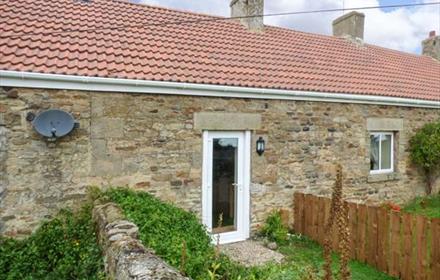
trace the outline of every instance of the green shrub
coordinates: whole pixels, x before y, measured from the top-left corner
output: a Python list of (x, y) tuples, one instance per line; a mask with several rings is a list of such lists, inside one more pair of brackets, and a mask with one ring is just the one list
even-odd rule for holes
[(271, 212), (271, 213), (267, 218), (264, 225), (263, 226), (260, 231), (261, 235), (269, 239), (270, 241), (275, 242), (279, 244), (283, 244), (287, 241), (288, 235), (288, 231), (287, 226), (283, 225), (280, 212), (275, 210)]
[(410, 150), (411, 158), (412, 162), (422, 169), (425, 175), (427, 184), (426, 191), (428, 195), (432, 193), (432, 189), (437, 178), (438, 178), (440, 167), (440, 121), (433, 123), (429, 123), (425, 125), (411, 138), (410, 143)]
[[(214, 258), (215, 252), (205, 228), (200, 224), (196, 216), (174, 206), (162, 202), (145, 192), (136, 192), (125, 189), (112, 189), (105, 193), (110, 199), (119, 204), (128, 219), (132, 221), (139, 226), (141, 240), (147, 246), (155, 250), (156, 254), (165, 259), (168, 263), (177, 268), (183, 268), (185, 273), (195, 279), (206, 277), (211, 264)], [(184, 241), (186, 242), (186, 259), (185, 264), (181, 265), (182, 248)]]
[(53, 220), (43, 223), (41, 227), (32, 235), (26, 239), (22, 240), (18, 240), (3, 238), (0, 239), (0, 279), (104, 279), (103, 272), (103, 262), (100, 249), (96, 242), (93, 224), (91, 220), (91, 211), (90, 206), (84, 208), (78, 213), (74, 214), (70, 211), (66, 210), (61, 211)]

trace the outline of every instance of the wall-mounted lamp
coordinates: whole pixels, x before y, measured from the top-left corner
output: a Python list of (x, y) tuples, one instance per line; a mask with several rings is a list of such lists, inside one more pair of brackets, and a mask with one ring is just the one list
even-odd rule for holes
[(262, 137), (258, 137), (260, 138), (256, 141), (256, 150), (257, 154), (261, 156), (264, 153), (265, 149), (265, 141)]

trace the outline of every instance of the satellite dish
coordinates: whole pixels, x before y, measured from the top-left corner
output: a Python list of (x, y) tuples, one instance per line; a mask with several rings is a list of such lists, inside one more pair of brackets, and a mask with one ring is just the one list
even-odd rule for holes
[(46, 111), (42, 112), (36, 116), (32, 123), (35, 130), (41, 135), (53, 139), (62, 137), (70, 133), (75, 127), (75, 121), (73, 117), (70, 113), (61, 110), (55, 109), (51, 109)]

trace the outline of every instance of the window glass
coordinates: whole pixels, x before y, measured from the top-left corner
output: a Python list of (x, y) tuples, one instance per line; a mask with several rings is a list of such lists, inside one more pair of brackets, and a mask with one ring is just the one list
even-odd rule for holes
[(391, 142), (391, 135), (382, 135), (381, 140), (381, 169), (391, 169), (391, 158), (392, 150), (391, 152), (392, 147)]
[(388, 172), (393, 171), (393, 134), (389, 133), (372, 133), (370, 136), (370, 169), (372, 173)]
[(370, 153), (370, 170), (379, 170), (379, 156), (380, 134), (374, 134), (370, 135), (371, 146)]

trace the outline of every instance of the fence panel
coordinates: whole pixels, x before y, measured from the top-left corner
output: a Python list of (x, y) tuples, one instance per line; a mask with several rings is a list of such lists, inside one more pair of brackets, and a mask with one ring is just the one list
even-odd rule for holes
[(326, 199), (319, 197), (318, 200), (318, 238), (317, 240), (321, 245), (322, 243), (323, 245), (326, 234), (325, 226), (326, 222), (325, 217), (326, 217), (325, 213), (326, 209), (326, 203), (325, 205)]
[(412, 215), (405, 213), (402, 216), (403, 233), (402, 240), (403, 249), (402, 254), (402, 264), (403, 268), (401, 272), (402, 279), (412, 279), (413, 273), (413, 253), (414, 249), (413, 242), (413, 229), (414, 225)]
[[(415, 279), (426, 279), (430, 280), (439, 279), (440, 271), (440, 219), (430, 219), (419, 216), (393, 211), (380, 207), (349, 203), (349, 215), (348, 226), (350, 230), (350, 237), (351, 257), (360, 261), (365, 262), (384, 272), (404, 280)], [(294, 194), (294, 228), (297, 233), (305, 234), (322, 245), (329, 234), (326, 230), (326, 226), (329, 216), (331, 204), (331, 200), (327, 198), (315, 197), (311, 195)], [(332, 237), (332, 246), (334, 250), (338, 251), (338, 234), (335, 220)]]
[(313, 209), (306, 209), (306, 207), (310, 207), (312, 206), (311, 195), (307, 194), (304, 196), (304, 200), (305, 206), (303, 211), (304, 219), (304, 234), (310, 237), (312, 237), (311, 231), (312, 233), (311, 222), (311, 218)]
[(300, 193), (295, 193), (294, 198), (294, 226), (295, 232), (303, 234), (304, 232), (304, 221), (303, 217), (304, 209), (304, 194)]
[(416, 229), (415, 227), (416, 233), (416, 267), (414, 277), (414, 279), (423, 280), (427, 279), (427, 250), (428, 252), (427, 234), (428, 220), (422, 216), (417, 216), (416, 219)]
[(348, 223), (350, 230), (350, 252), (352, 260), (357, 258), (357, 251), (356, 249), (358, 245), (357, 242), (358, 240), (356, 232), (357, 232), (358, 222), (357, 218), (358, 218), (357, 208), (357, 204), (352, 203), (348, 203), (349, 215), (349, 225)]
[(312, 210), (311, 225), (312, 230), (311, 233), (311, 238), (316, 241), (317, 241), (319, 240), (318, 235), (318, 221), (319, 213), (318, 202), (319, 198), (315, 196), (311, 196), (311, 203), (312, 201), (311, 210)]
[(380, 270), (386, 272), (388, 271), (389, 247), (390, 230), (389, 229), (389, 211), (387, 209), (378, 207), (380, 208), (376, 208), (378, 221), (377, 222), (378, 228), (377, 235), (378, 239), (377, 250), (377, 265)]
[(358, 230), (357, 234), (358, 238), (357, 237), (358, 241), (357, 243), (359, 247), (357, 248), (358, 252), (357, 254), (358, 258), (359, 261), (366, 262), (367, 258), (366, 249), (366, 243), (367, 245), (366, 239), (367, 217), (367, 207), (364, 205), (358, 205)]
[(390, 216), (390, 222), (391, 226), (390, 233), (390, 252), (389, 267), (389, 271), (388, 271), (391, 276), (398, 277), (400, 276), (400, 271), (401, 267), (400, 263), (401, 255), (401, 215), (399, 212), (391, 211)]
[(440, 219), (432, 219), (431, 222), (431, 248), (432, 252), (431, 257), (431, 272), (430, 277), (432, 280), (437, 279), (440, 275)]
[(367, 243), (367, 263), (371, 265), (372, 266), (377, 266), (377, 256), (378, 242), (377, 219), (377, 208), (375, 207), (368, 206), (367, 209), (367, 239), (366, 237)]

